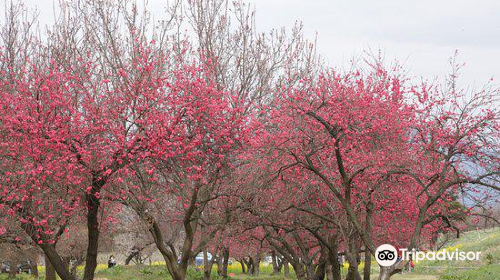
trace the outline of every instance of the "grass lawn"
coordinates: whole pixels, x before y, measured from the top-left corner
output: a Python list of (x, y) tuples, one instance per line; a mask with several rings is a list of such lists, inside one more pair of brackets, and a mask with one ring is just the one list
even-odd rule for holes
[[(101, 265), (96, 272), (96, 276), (95, 280), (172, 280), (164, 265), (158, 265), (147, 265), (139, 266), (141, 265), (126, 266), (118, 266), (111, 269), (108, 269)], [(271, 265), (261, 265), (261, 272), (258, 277), (245, 275), (241, 273), (241, 269), (238, 264), (234, 264), (227, 269), (231, 279), (240, 280), (284, 280), (285, 278), (281, 275), (275, 276), (271, 275), (272, 269)], [(406, 274), (402, 275), (396, 275), (391, 279), (398, 280), (437, 280), (437, 276), (427, 275), (411, 275)], [(203, 273), (201, 269), (189, 268), (187, 278), (187, 280), (198, 280), (203, 279)], [(221, 278), (216, 273), (216, 269), (215, 266), (211, 277), (215, 280), (220, 280)], [(32, 280), (33, 278), (26, 275), (23, 275), (15, 279)], [(0, 280), (7, 279), (5, 274), (4, 276), (0, 276)], [(377, 275), (373, 275), (371, 279), (377, 279)], [(293, 270), (291, 269), (292, 278), (295, 279), (293, 276)], [(40, 280), (44, 280), (44, 277), (40, 277)], [(343, 274), (345, 276), (345, 270)]]
[[(438, 276), (434, 275), (410, 275), (406, 274), (404, 275), (396, 275), (391, 278), (391, 280), (437, 280), (439, 279)], [(373, 279), (377, 279), (377, 276), (374, 276)]]
[(478, 231), (468, 232), (464, 234), (459, 238), (450, 243), (446, 248), (449, 252), (458, 249), (467, 252), (471, 251), (476, 252), (481, 252), (480, 261), (441, 261), (437, 260), (433, 261), (423, 261), (415, 265), (415, 273), (424, 274), (433, 274), (440, 275), (440, 280), (500, 280), (500, 227), (491, 229)]
[[(500, 280), (500, 228), (477, 231), (466, 233), (459, 239), (455, 240), (449, 244), (446, 249), (452, 251), (458, 248), (461, 251), (481, 251), (481, 256), (480, 261), (423, 261), (415, 265), (415, 271), (410, 274), (406, 273), (393, 276), (391, 280)], [(105, 264), (98, 265), (95, 280), (172, 280), (164, 264), (157, 263), (153, 265), (147, 265), (117, 266), (109, 270)], [(249, 276), (241, 273), (241, 267), (238, 263), (234, 263), (227, 268), (231, 279), (238, 280), (284, 280), (283, 275), (272, 275), (272, 265), (261, 264), (259, 277)], [(199, 280), (203, 278), (203, 273), (201, 268), (196, 268), (190, 267), (188, 270), (187, 280)], [(377, 279), (378, 267), (375, 262), (371, 265), (373, 270), (372, 279)], [(20, 275), (15, 280), (32, 280), (35, 279), (27, 275)], [(216, 271), (215, 266), (211, 277), (215, 280), (221, 280)], [(6, 274), (0, 275), (0, 280), (8, 279)], [(40, 267), (40, 274), (43, 275), (44, 271), (43, 267)], [(290, 269), (291, 277), (295, 278), (293, 274), (293, 269)], [(345, 277), (346, 271), (345, 267), (342, 273)], [(359, 267), (363, 269), (363, 262)], [(38, 279), (43, 280), (44, 276)]]

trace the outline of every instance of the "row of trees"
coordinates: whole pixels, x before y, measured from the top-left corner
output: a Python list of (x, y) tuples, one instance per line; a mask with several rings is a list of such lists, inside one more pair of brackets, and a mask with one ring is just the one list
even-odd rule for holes
[[(481, 215), (498, 193), (499, 157), (498, 89), (490, 85), (474, 91), (463, 91), (456, 85), (460, 66), (452, 59), (452, 73), (444, 85), (416, 84), (399, 66), (385, 67), (379, 57), (369, 57), (364, 65), (340, 72), (324, 66), (312, 43), (303, 38), (300, 25), (295, 26), (290, 34), (281, 29), (259, 34), (255, 29), (254, 13), (245, 3), (220, 0), (178, 1), (167, 6), (163, 20), (152, 21), (149, 13), (130, 1), (60, 1), (58, 19), (44, 34), (21, 5), (8, 4), (0, 36), (0, 95), (0, 240), (16, 244), (31, 244), (41, 251), (62, 280), (77, 279), (64, 256), (68, 248), (83, 247), (84, 280), (94, 279), (102, 233), (120, 229), (126, 219), (137, 219), (162, 256), (174, 280), (184, 280), (190, 260), (202, 251), (205, 257), (205, 279), (209, 279), (215, 259), (209, 260), (208, 251), (218, 259), (220, 274), (227, 277), (227, 261), (231, 255), (253, 274), (258, 274), (261, 252), (271, 252), (276, 272), (291, 265), (299, 279), (341, 279), (338, 255), (344, 255), (349, 264), (347, 279), (370, 279), (372, 256), (379, 244), (390, 243), (399, 247), (418, 248), (432, 246), (440, 232), (459, 231), (467, 215)], [(388, 279), (405, 265), (403, 261), (394, 267), (381, 267), (379, 279)], [(359, 252), (366, 252), (363, 276), (358, 272)], [(87, 236), (74, 239), (83, 230)]]

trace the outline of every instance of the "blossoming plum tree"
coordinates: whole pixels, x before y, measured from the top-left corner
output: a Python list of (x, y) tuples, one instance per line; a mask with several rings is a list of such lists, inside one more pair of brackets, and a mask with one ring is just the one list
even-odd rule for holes
[[(497, 149), (494, 139), (498, 136), (497, 113), (483, 106), (494, 103), (494, 91), (482, 91), (464, 103), (458, 101), (460, 95), (454, 91), (446, 92), (446, 98), (427, 100), (417, 99), (429, 94), (426, 88), (404, 88), (404, 81), (396, 76), (392, 76), (377, 63), (372, 73), (366, 76), (359, 71), (344, 74), (328, 73), (316, 79), (304, 80), (301, 85), (281, 93), (271, 114), (267, 141), (272, 161), (281, 163), (277, 171), (298, 182), (301, 176), (309, 176), (309, 182), (320, 182), (340, 205), (348, 220), (347, 226), (356, 232), (369, 252), (374, 253), (377, 243), (384, 243), (391, 234), (397, 233), (401, 238), (399, 242), (413, 248), (418, 247), (420, 241), (442, 225), (449, 226), (447, 205), (451, 205), (456, 187), (467, 183), (495, 188), (493, 183), (498, 173), (498, 161), (493, 151)], [(463, 167), (465, 161), (483, 168), (473, 174)], [(398, 271), (399, 267), (390, 269), (382, 267), (381, 280)], [(374, 217), (379, 230), (384, 228), (385, 234), (373, 232)], [(404, 218), (401, 224), (394, 224), (394, 217)], [(256, 142), (266, 147), (266, 140)], [(473, 159), (465, 160), (465, 156), (473, 156)], [(290, 169), (287, 175), (282, 169)], [(359, 279), (360, 275), (353, 275), (354, 279)], [(451, 155), (446, 156), (447, 151), (451, 151)], [(401, 229), (403, 223), (407, 228)]]

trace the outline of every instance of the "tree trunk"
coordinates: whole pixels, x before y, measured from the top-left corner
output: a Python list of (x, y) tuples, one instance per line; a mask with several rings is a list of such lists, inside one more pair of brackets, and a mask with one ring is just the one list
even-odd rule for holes
[(284, 273), (284, 278), (288, 279), (290, 278), (289, 265), (288, 261), (285, 257), (283, 261)]
[(186, 275), (186, 270), (182, 270), (184, 269), (179, 265), (172, 264), (170, 261), (169, 256), (160, 251), (165, 261), (167, 268), (168, 271), (172, 277), (173, 280), (184, 280)]
[[(55, 244), (41, 243), (37, 242), (40, 237), (37, 237), (37, 233), (34, 228), (36, 228), (27, 223), (23, 223), (21, 226), (26, 234), (36, 243), (38, 243), (39, 248), (43, 250), (46, 260), (46, 265), (50, 264), (55, 271), (60, 277), (63, 280), (76, 280), (71, 275), (68, 270), (65, 266), (61, 257), (58, 253), (55, 248)], [(22, 216), (27, 216), (27, 212), (22, 209), (18, 211)]]
[(278, 257), (276, 255), (276, 251), (274, 249), (271, 251), (271, 255), (273, 270), (273, 275), (279, 275), (280, 273), (280, 266), (278, 262)]
[(87, 217), (88, 243), (85, 264), (83, 280), (93, 280), (96, 267), (97, 267), (97, 260), (99, 240), (99, 217), (100, 199), (96, 195), (102, 188), (105, 182), (100, 178), (94, 177), (92, 184), (92, 188), (89, 194), (86, 194), (87, 210)]
[(31, 268), (33, 277), (36, 279), (39, 279), (39, 275), (38, 266), (36, 262), (33, 262), (33, 264)]
[(78, 257), (72, 264), (70, 262), (70, 272), (72, 276), (76, 279), (78, 279), (77, 274), (77, 270), (78, 266), (82, 265), (84, 263), (84, 259), (82, 257)]
[(254, 275), (254, 266), (253, 259), (252, 257), (248, 257), (248, 261), (247, 259), (244, 259), (244, 261), (247, 267), (247, 274), (252, 275)]
[(131, 261), (139, 255), (141, 251), (141, 249), (134, 247), (132, 250), (132, 251), (127, 257), (125, 261), (125, 265), (129, 265)]
[[(368, 246), (365, 245), (364, 260), (363, 280), (370, 280), (371, 272), (371, 253), (369, 249), (368, 251)], [(366, 208), (366, 231), (368, 236), (372, 236), (372, 219), (374, 206), (370, 199), (369, 201)]]
[(229, 248), (223, 248), (222, 253), (223, 259), (222, 270), (220, 275), (221, 277), (226, 278), (228, 277), (227, 268), (228, 270), (229, 256)]
[(212, 251), (212, 256), (210, 260), (208, 260), (208, 252), (205, 248), (205, 250), (203, 250), (204, 262), (204, 279), (206, 280), (210, 280), (213, 267), (214, 264), (217, 260), (220, 264), (220, 260), (217, 256), (219, 252), (219, 248), (217, 246), (213, 252)]
[(346, 280), (361, 280), (361, 277), (359, 273), (358, 266), (358, 252), (355, 240), (355, 235), (349, 238), (348, 245), (349, 248), (346, 252), (346, 256), (348, 260), (349, 264), (348, 272), (346, 278)]
[(321, 263), (317, 266), (314, 276), (314, 280), (323, 280), (325, 279), (326, 271), (326, 261), (325, 261)]
[(53, 266), (52, 265), (49, 260), (47, 256), (45, 256), (45, 279), (48, 280), (56, 280), (56, 273)]
[(241, 264), (242, 272), (243, 274), (247, 274), (246, 273), (245, 263), (243, 259), (239, 260), (236, 260)]
[(346, 280), (361, 280), (361, 277), (358, 270), (358, 265), (356, 265), (351, 262), (349, 262), (349, 266), (346, 278)]
[(332, 263), (331, 265), (330, 260), (328, 260), (326, 267), (326, 272), (325, 270), (326, 276), (326, 280), (334, 280), (333, 276), (332, 267)]
[(304, 266), (298, 263), (292, 263), (292, 266), (295, 272), (296, 276), (298, 280), (308, 280), (307, 273), (304, 268)]
[(384, 267), (380, 266), (380, 271), (379, 278), (377, 279), (382, 280), (389, 280), (391, 276), (390, 272), (390, 268), (388, 267)]
[(341, 265), (339, 261), (338, 247), (337, 236), (333, 235), (334, 236), (330, 236), (328, 241), (329, 243), (329, 262), (331, 265), (332, 279), (335, 280), (341, 280)]
[(52, 268), (62, 280), (75, 280), (75, 277), (72, 276), (64, 262), (55, 249), (53, 244), (41, 244), (40, 247), (44, 252), (45, 253), (46, 263), (45, 265), (50, 269)]
[(409, 266), (409, 261), (405, 260), (406, 261), (401, 261), (392, 266), (388, 267), (385, 267), (379, 266), (380, 268), (379, 280), (389, 280), (391, 276), (402, 271), (408, 264)]
[(364, 255), (364, 265), (363, 280), (370, 280), (371, 272), (371, 253), (367, 250), (365, 250)]
[(18, 272), (17, 265), (18, 265), (18, 261), (16, 260), (17, 261), (12, 261), (11, 264), (9, 273), (8, 278), (9, 279), (14, 279), (16, 276)]
[(63, 258), (63, 262), (67, 270), (70, 271), (70, 267), (71, 261), (70, 257), (66, 257), (68, 258)]
[(253, 265), (254, 269), (254, 271), (253, 275), (258, 276), (259, 276), (260, 272), (260, 268), (261, 254), (260, 250), (259, 250), (256, 255), (254, 259)]
[(177, 257), (169, 252), (164, 241), (163, 236), (159, 227), (158, 223), (154, 220), (152, 220), (149, 230), (153, 237), (156, 245), (165, 261), (166, 266), (168, 271), (172, 277), (173, 280), (184, 280), (186, 275), (187, 267), (189, 260), (189, 256), (182, 256), (178, 264)]
[(315, 279), (315, 267), (312, 262), (310, 262), (306, 265), (304, 265), (306, 273), (307, 280), (308, 279)]
[[(210, 280), (211, 268), (211, 263), (213, 263), (211, 259), (209, 262), (208, 257), (208, 253), (206, 249), (204, 249), (203, 252), (203, 272), (204, 272), (203, 276), (204, 280)], [(216, 256), (212, 256), (212, 260), (214, 257)]]
[(324, 280), (326, 272), (327, 256), (328, 252), (326, 248), (322, 248), (321, 255), (315, 270), (313, 278), (315, 280)]
[(222, 278), (223, 270), (223, 261), (222, 257), (217, 259), (217, 272), (218, 276), (221, 276)]
[(77, 269), (78, 265), (77, 264), (73, 264), (75, 265), (71, 266), (70, 272), (72, 276), (73, 275), (76, 279), (77, 277)]

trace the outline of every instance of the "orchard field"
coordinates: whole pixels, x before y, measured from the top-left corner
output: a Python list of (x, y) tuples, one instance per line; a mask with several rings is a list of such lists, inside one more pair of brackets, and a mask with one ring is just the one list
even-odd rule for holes
[[(260, 30), (253, 4), (242, 0), (173, 0), (167, 1), (111, 0), (36, 0), (43, 11), (52, 6), (53, 18), (41, 17), (25, 0), (2, 1), (0, 29), (0, 268), (15, 279), (17, 271), (36, 271), (44, 280), (149, 279), (195, 280), (228, 279), (279, 279), (281, 275), (298, 280), (487, 279), (498, 276), (498, 227), (500, 223), (500, 85), (492, 78), (466, 85), (461, 79), (466, 68), (457, 50), (451, 51), (446, 72), (433, 79), (409, 74), (410, 65), (384, 58), (384, 51), (370, 51), (342, 66), (330, 62), (321, 55), (318, 43), (298, 21), (287, 26)], [(444, 246), (455, 246), (456, 256), (468, 249), (482, 249), (484, 257), (476, 268), (467, 260), (418, 263), (413, 274), (403, 274), (422, 253), (435, 251)], [(402, 258), (404, 249), (414, 253)], [(335, 12), (336, 6), (321, 12)], [(240, 262), (246, 271), (237, 271)], [(351, 28), (351, 20), (341, 23)], [(316, 18), (326, 20), (334, 16)]]
[[(441, 261), (424, 261), (419, 264), (417, 264), (413, 272), (395, 275), (392, 279), (401, 280), (405, 279), (412, 280), (472, 280), (477, 279), (492, 280), (497, 279), (500, 274), (500, 227), (491, 229), (467, 232), (459, 239), (447, 242), (445, 249), (452, 250), (455, 248), (461, 248), (467, 251), (480, 251), (483, 255), (480, 262), (468, 262), (468, 263)], [(119, 265), (116, 267), (108, 269), (106, 264), (98, 265), (96, 276), (98, 280), (146, 280), (171, 279), (163, 264), (158, 262), (150, 265), (133, 265), (127, 266)], [(254, 276), (242, 273), (241, 267), (238, 263), (234, 263), (228, 266), (229, 279), (242, 280), (285, 280), (283, 273), (273, 274), (272, 264), (261, 264), (260, 271), (260, 275)], [(203, 279), (203, 273), (201, 268), (190, 267), (188, 270), (187, 280), (198, 280)], [(19, 279), (34, 280), (35, 278), (24, 275), (13, 279)], [(211, 276), (214, 279), (222, 279), (217, 273), (213, 272)], [(293, 267), (290, 280), (297, 279), (293, 272)], [(344, 267), (341, 274), (346, 275), (348, 270)], [(376, 268), (373, 272), (374, 278), (378, 274)], [(40, 267), (40, 272), (43, 274), (44, 267)], [(44, 280), (43, 275), (38, 279)], [(8, 279), (5, 276), (1, 279)]]

